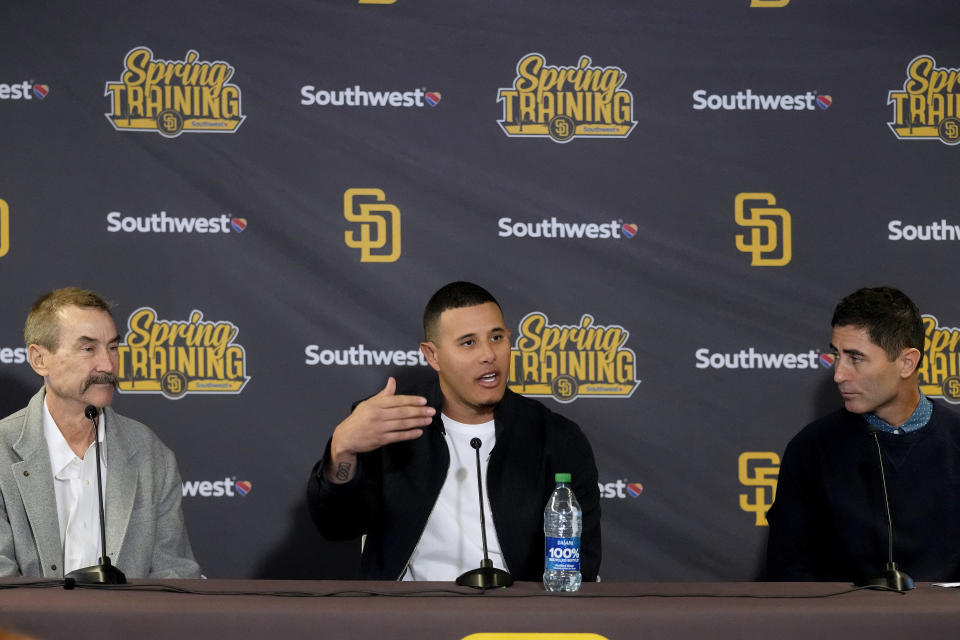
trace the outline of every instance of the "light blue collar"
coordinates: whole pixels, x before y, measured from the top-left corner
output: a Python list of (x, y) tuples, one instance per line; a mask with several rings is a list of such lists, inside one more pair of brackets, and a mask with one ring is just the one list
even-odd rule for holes
[(907, 420), (901, 426), (896, 426), (892, 425), (872, 414), (864, 414), (864, 418), (873, 426), (882, 431), (900, 435), (918, 430), (927, 425), (932, 415), (933, 406), (931, 401), (921, 392), (919, 402), (917, 407)]

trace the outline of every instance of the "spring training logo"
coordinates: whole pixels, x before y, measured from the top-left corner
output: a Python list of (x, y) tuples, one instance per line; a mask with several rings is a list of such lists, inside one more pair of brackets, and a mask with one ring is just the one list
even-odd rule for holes
[(229, 82), (235, 72), (234, 66), (222, 61), (201, 62), (197, 51), (189, 50), (183, 60), (162, 60), (155, 58), (151, 49), (143, 46), (129, 50), (124, 59), (124, 68), (119, 82), (107, 82), (104, 95), (111, 98), (111, 112), (104, 114), (114, 128), (121, 131), (155, 132), (174, 139), (184, 133), (235, 133), (245, 118), (241, 110), (241, 92), (238, 86)]
[(630, 397), (640, 382), (636, 377), (636, 356), (633, 350), (625, 347), (630, 332), (618, 325), (596, 325), (593, 316), (584, 313), (579, 324), (570, 326), (550, 324), (545, 313), (535, 311), (526, 315), (520, 322), (519, 335), (511, 355), (510, 389), (517, 393), (530, 396), (551, 396), (559, 402), (568, 403), (580, 397)]
[(239, 394), (250, 378), (246, 374), (244, 346), (234, 343), (240, 329), (228, 321), (204, 321), (202, 311), (193, 310), (186, 321), (158, 320), (156, 311), (149, 307), (141, 307), (133, 312), (128, 319), (128, 332), (119, 347), (119, 388), (121, 392), (162, 394), (169, 399), (178, 399), (189, 393), (206, 393)]
[(627, 138), (636, 124), (633, 115), (633, 97), (630, 91), (622, 88), (628, 76), (623, 70), (614, 66), (605, 67), (593, 66), (590, 56), (582, 55), (576, 66), (568, 67), (548, 65), (544, 56), (538, 53), (529, 53), (518, 61), (512, 87), (499, 88), (497, 101), (502, 103), (502, 119), (497, 122), (508, 137), (544, 137), (563, 144), (577, 137), (592, 138)]
[(940, 326), (939, 321), (932, 315), (924, 314), (922, 318), (925, 336), (925, 353), (919, 368), (919, 385), (922, 392), (929, 397), (939, 397), (953, 404), (960, 404), (960, 329), (952, 327)]
[(948, 145), (960, 145), (960, 69), (954, 68), (938, 67), (933, 57), (928, 55), (919, 55), (908, 64), (903, 89), (889, 91), (887, 104), (893, 106), (893, 121), (887, 124), (899, 140), (938, 140)]

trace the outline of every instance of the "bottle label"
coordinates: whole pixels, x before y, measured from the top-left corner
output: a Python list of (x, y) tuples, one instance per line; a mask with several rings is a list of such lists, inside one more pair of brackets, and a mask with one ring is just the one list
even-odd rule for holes
[(545, 566), (546, 570), (568, 571), (580, 571), (580, 537), (564, 538), (546, 537), (545, 544)]

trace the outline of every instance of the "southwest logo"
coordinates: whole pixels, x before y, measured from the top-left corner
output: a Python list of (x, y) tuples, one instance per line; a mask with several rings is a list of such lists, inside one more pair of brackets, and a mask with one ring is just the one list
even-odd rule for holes
[(31, 100), (35, 97), (41, 100), (49, 94), (50, 90), (49, 85), (43, 84), (35, 84), (33, 80), (26, 80), (12, 84), (0, 83), (0, 100)]
[(833, 367), (836, 359), (835, 355), (828, 353), (824, 353), (820, 355), (819, 360), (820, 363), (823, 368), (829, 368)]
[(213, 481), (206, 480), (202, 481), (184, 481), (182, 484), (182, 497), (234, 497), (239, 494), (242, 497), (248, 495), (252, 488), (252, 482), (248, 481), (236, 481), (234, 478), (226, 477), (221, 480)]
[(498, 220), (498, 237), (561, 239), (565, 238), (588, 239), (611, 239), (618, 240), (623, 237), (628, 239), (634, 237), (638, 228), (636, 224), (624, 224), (619, 220), (612, 220), (603, 223), (591, 222), (565, 222), (553, 217), (533, 222), (515, 221), (509, 217), (503, 217)]
[(818, 107), (823, 110), (827, 109), (831, 106), (832, 102), (832, 97), (828, 95), (821, 95), (817, 97), (816, 102)]
[(376, 90), (366, 90), (357, 85), (343, 89), (319, 89), (314, 85), (303, 85), (301, 89), (301, 97), (300, 104), (305, 106), (364, 107), (420, 108), (426, 105), (433, 107), (439, 103), (442, 97), (440, 92), (418, 88), (406, 91)]
[(598, 481), (598, 487), (601, 498), (614, 499), (624, 499), (628, 497), (635, 498), (641, 495), (643, 491), (643, 484), (635, 482), (632, 483), (625, 479), (619, 479), (615, 481), (604, 483)]
[(244, 218), (232, 218), (231, 223), (232, 228), (239, 233), (244, 231), (247, 226), (247, 220)]

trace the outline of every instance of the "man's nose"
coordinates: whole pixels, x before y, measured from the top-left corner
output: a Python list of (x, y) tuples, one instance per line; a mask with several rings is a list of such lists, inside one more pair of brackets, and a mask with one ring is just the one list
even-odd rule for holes
[(482, 362), (492, 362), (496, 360), (496, 352), (493, 347), (493, 345), (488, 341), (484, 341), (482, 347), (481, 358)]
[(842, 382), (847, 379), (846, 367), (838, 358), (835, 362), (834, 366), (833, 377), (834, 382), (838, 384)]
[(118, 370), (118, 356), (117, 352), (108, 348), (100, 351), (96, 362), (96, 366), (98, 371), (114, 373)]

